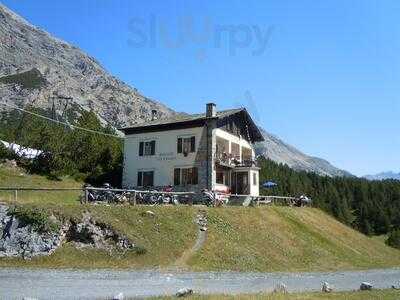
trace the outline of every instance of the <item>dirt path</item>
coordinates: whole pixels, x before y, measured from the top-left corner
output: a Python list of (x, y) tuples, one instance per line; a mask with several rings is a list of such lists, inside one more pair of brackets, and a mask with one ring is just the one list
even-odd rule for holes
[(198, 227), (198, 231), (196, 240), (194, 245), (189, 249), (185, 250), (181, 257), (176, 260), (172, 267), (174, 268), (181, 269), (187, 269), (187, 263), (192, 256), (203, 247), (207, 237), (207, 221), (206, 212), (202, 210), (200, 210), (197, 215), (195, 221)]

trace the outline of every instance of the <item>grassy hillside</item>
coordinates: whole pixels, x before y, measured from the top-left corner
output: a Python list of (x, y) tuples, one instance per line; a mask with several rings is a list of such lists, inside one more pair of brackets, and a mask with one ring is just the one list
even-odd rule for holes
[(212, 209), (208, 211), (210, 224), (206, 246), (189, 260), (189, 265), (196, 270), (219, 269), (217, 270), (228, 269), (240, 271), (292, 271), (333, 270), (396, 266), (400, 265), (400, 251), (385, 246), (381, 241), (367, 237), (337, 221), (320, 210), (312, 208), (299, 208), (277, 207), (251, 208), (228, 207), (223, 209)]
[[(111, 254), (97, 250), (77, 250), (70, 244), (66, 244), (52, 255), (27, 261), (16, 259), (0, 259), (0, 266), (49, 267), (102, 268), (150, 268), (154, 267), (169, 268), (184, 268), (196, 270), (275, 271), (316, 271), (377, 268), (400, 266), (400, 251), (386, 246), (381, 239), (368, 237), (344, 225), (320, 210), (313, 208), (265, 207), (250, 208), (238, 207), (212, 208), (179, 206), (180, 207), (168, 207), (80, 205), (77, 199), (80, 192), (60, 192), (54, 193), (25, 192), (20, 194), (18, 204), (30, 207), (38, 207), (62, 219), (80, 219), (84, 212), (90, 212), (96, 220), (110, 225), (117, 231), (124, 234), (134, 242), (147, 250), (146, 254), (139, 255), (135, 253), (117, 253)], [(81, 183), (68, 179), (53, 181), (41, 176), (23, 174), (20, 169), (3, 167), (0, 170), (0, 186), (80, 187)], [(209, 222), (206, 240), (198, 252), (187, 251), (196, 243), (197, 229), (194, 220), (198, 212), (205, 209)], [(0, 202), (13, 202), (9, 192), (2, 192), (0, 196)], [(151, 210), (157, 214), (155, 218), (142, 214), (147, 210)]]
[[(0, 164), (0, 187), (26, 187), (59, 188), (78, 188), (82, 187), (82, 183), (78, 182), (71, 178), (65, 178), (61, 180), (51, 180), (43, 176), (28, 174), (21, 168), (10, 166), (10, 163)], [(24, 204), (33, 203), (54, 203), (58, 202), (67, 203), (75, 203), (79, 197), (80, 192), (78, 191), (47, 192), (25, 191), (19, 191), (18, 194), (19, 202)], [(11, 191), (0, 191), (0, 200), (3, 202), (14, 202), (14, 193)]]
[[(212, 295), (208, 296), (196, 295), (190, 297), (191, 300), (229, 300), (233, 299), (238, 300), (334, 300), (382, 300), (395, 300), (399, 299), (399, 291), (395, 290), (376, 290), (372, 291), (368, 291), (344, 292), (339, 292), (327, 294), (328, 293), (311, 293), (289, 294), (266, 294), (244, 295), (227, 296), (223, 295)], [(179, 299), (174, 297), (157, 297), (153, 300), (166, 300)]]

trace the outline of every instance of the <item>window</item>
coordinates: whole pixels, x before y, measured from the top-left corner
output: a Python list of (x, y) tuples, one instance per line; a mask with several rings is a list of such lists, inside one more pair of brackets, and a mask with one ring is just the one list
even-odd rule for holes
[(253, 185), (257, 185), (257, 173), (253, 173)]
[(180, 185), (180, 183), (181, 169), (177, 168), (175, 168), (174, 171), (174, 185), (176, 186)]
[(139, 156), (148, 156), (155, 155), (155, 147), (156, 141), (148, 141), (144, 142), (140, 142), (139, 145)]
[(179, 184), (186, 185), (194, 185), (198, 184), (198, 168), (194, 167), (192, 168), (185, 168), (179, 169), (181, 168), (175, 168), (174, 171), (174, 185), (181, 185)]
[(146, 187), (155, 185), (154, 184), (154, 171), (139, 171), (138, 173), (137, 182), (137, 186), (141, 186)]
[(192, 153), (196, 151), (196, 149), (195, 136), (191, 136), (193, 137), (181, 138), (181, 137), (177, 139), (177, 153), (182, 153), (186, 156), (188, 153)]
[(222, 172), (217, 172), (216, 175), (216, 183), (220, 184), (224, 184), (224, 173)]
[(216, 183), (218, 184), (222, 184), (228, 186), (230, 185), (230, 173), (227, 171), (221, 170), (217, 170), (216, 173)]

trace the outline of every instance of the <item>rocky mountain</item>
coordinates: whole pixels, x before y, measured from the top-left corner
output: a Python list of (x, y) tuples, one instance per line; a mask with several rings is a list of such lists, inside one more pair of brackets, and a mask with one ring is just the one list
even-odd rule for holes
[[(158, 102), (150, 99), (142, 95), (135, 89), (109, 74), (95, 59), (89, 56), (76, 47), (54, 37), (42, 30), (30, 24), (25, 20), (4, 6), (0, 4), (0, 101), (19, 107), (33, 106), (45, 109), (49, 109), (61, 115), (68, 111), (92, 110), (105, 122), (114, 126), (118, 127), (148, 120), (152, 117), (152, 110), (156, 110), (159, 118), (172, 116), (177, 113)], [(279, 163), (285, 163), (295, 169), (315, 172), (319, 174), (333, 176), (351, 175), (334, 167), (327, 161), (317, 158), (308, 156), (263, 130), (265, 142), (257, 144), (257, 152)], [(0, 110), (6, 107), (0, 104)]]
[(353, 176), (348, 172), (337, 168), (333, 166), (327, 161), (320, 158), (308, 156), (292, 146), (288, 145), (284, 141), (260, 128), (265, 140), (266, 141), (256, 144), (256, 155), (262, 155), (276, 162), (286, 164), (290, 167), (296, 170), (303, 170), (309, 172), (313, 172), (325, 176)]
[(94, 111), (104, 120), (111, 123), (116, 127), (143, 121), (151, 118), (151, 110), (157, 110), (159, 117), (168, 116), (175, 113), (163, 105), (140, 94), (136, 89), (129, 86), (120, 80), (112, 76), (93, 58), (84, 53), (78, 48), (51, 36), (46, 32), (30, 24), (22, 18), (4, 6), (0, 4), (0, 99), (14, 105), (20, 106), (33, 105), (45, 109), (51, 109), (62, 115), (67, 109), (77, 110), (81, 109)]
[(389, 172), (383, 172), (373, 175), (367, 175), (363, 177), (367, 179), (370, 180), (382, 180), (391, 179), (400, 180), (400, 173), (396, 173), (392, 171), (387, 171)]

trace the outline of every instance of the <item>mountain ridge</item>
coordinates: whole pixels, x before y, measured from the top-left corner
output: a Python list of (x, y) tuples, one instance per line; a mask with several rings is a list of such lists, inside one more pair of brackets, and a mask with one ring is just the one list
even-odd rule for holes
[(393, 172), (395, 171), (385, 171), (387, 172), (382, 172), (372, 175), (366, 175), (362, 177), (369, 180), (387, 180), (389, 179), (400, 180), (400, 172), (398, 173)]
[[(117, 128), (151, 120), (153, 111), (157, 112), (159, 118), (168, 117), (179, 114), (161, 103), (143, 96), (136, 88), (130, 86), (108, 73), (98, 61), (78, 48), (60, 39), (33, 25), (0, 3), (0, 69), (0, 99), (5, 101), (9, 104), (21, 107), (27, 107), (31, 106), (53, 111), (62, 117), (69, 108), (79, 115), (81, 110), (94, 111), (104, 123), (110, 124)], [(336, 168), (327, 161), (320, 158), (309, 156), (303, 153), (262, 129), (265, 141), (256, 145), (257, 153), (280, 163), (284, 163), (297, 170), (302, 170), (328, 176), (349, 176), (350, 173)], [(0, 106), (0, 112), (6, 108)]]

